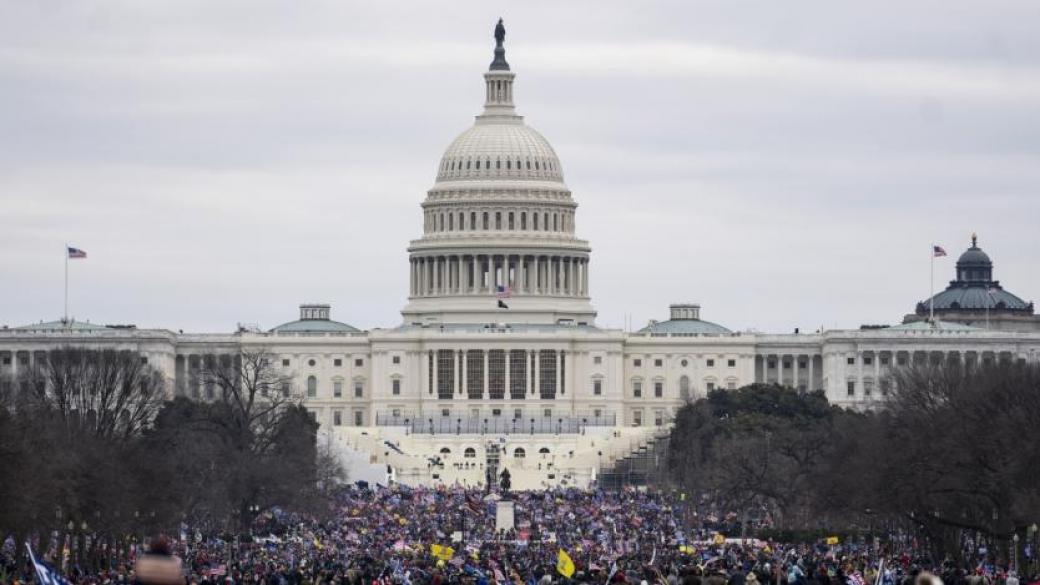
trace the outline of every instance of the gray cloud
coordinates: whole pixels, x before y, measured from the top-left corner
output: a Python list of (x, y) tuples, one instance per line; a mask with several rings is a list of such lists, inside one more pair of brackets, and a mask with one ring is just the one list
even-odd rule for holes
[[(940, 242), (955, 256), (977, 230), (1005, 287), (1031, 300), (1040, 288), (1037, 264), (1040, 170), (1040, 39), (1033, 33), (1040, 6), (1031, 2), (886, 2), (854, 6), (829, 2), (547, 2), (376, 3), (240, 1), (53, 2), (0, 2), (0, 270), (5, 279), (0, 324), (54, 318), (61, 310), (61, 244), (67, 240), (89, 251), (90, 259), (72, 264), (73, 312), (91, 320), (222, 332), (240, 321), (270, 326), (293, 318), (298, 301), (331, 300), (336, 317), (363, 327), (393, 326), (406, 293), (406, 244), (422, 230), (419, 208), (442, 150), (479, 110), (494, 18), (506, 17), (508, 58), (518, 73), (518, 108), (555, 145), (579, 207), (578, 232), (593, 244), (592, 293), (603, 325), (660, 318), (671, 300), (700, 301), (706, 318), (734, 327), (778, 331), (896, 321), (928, 292), (928, 246)], [(953, 258), (937, 261), (937, 284), (951, 278)]]

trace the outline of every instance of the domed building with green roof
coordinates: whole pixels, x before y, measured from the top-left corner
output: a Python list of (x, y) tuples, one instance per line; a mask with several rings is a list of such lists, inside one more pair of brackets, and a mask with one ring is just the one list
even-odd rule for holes
[(1040, 319), (1034, 312), (1034, 304), (1004, 289), (994, 277), (992, 260), (978, 245), (977, 236), (973, 234), (970, 247), (961, 254), (956, 263), (955, 277), (944, 291), (918, 303), (914, 313), (904, 317), (905, 324), (927, 321), (933, 313), (936, 321), (961, 324), (981, 329), (1012, 331), (1040, 331)]

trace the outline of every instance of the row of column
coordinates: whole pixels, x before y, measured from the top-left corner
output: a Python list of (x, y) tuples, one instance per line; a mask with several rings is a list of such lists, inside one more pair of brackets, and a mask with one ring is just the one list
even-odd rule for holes
[[(566, 367), (567, 351), (553, 350), (555, 363), (553, 377), (550, 388), (542, 388), (541, 379), (541, 358), (539, 350), (525, 351), (523, 355), (525, 370), (525, 394), (539, 398), (544, 394), (551, 398), (563, 392)], [(468, 352), (464, 350), (453, 350), (453, 396), (468, 396)], [(429, 361), (427, 367), (432, 369), (432, 387), (426, 389), (427, 394), (437, 394), (441, 373), (440, 361), (437, 351), (433, 351), (431, 355), (424, 358)], [(505, 358), (503, 400), (512, 399), (512, 350), (503, 350)], [(482, 350), (483, 371), (483, 385), (481, 399), (490, 399), (490, 350)]]
[(483, 255), (454, 255), (450, 256), (417, 256), (410, 259), (410, 296), (436, 296), (493, 293), (500, 287), (508, 288), (512, 293), (588, 297), (588, 258), (571, 256)]
[[(771, 369), (775, 369), (776, 373), (773, 381), (781, 385), (785, 385), (797, 389), (801, 389), (803, 382), (807, 391), (819, 389), (822, 385), (816, 383), (816, 359), (822, 359), (819, 355), (805, 354), (765, 354), (759, 356), (759, 361), (756, 365), (756, 379), (763, 383), (770, 383), (769, 374)], [(789, 383), (785, 379), (785, 363), (790, 364), (791, 375)], [(806, 375), (802, 375), (802, 370), (807, 371)]]

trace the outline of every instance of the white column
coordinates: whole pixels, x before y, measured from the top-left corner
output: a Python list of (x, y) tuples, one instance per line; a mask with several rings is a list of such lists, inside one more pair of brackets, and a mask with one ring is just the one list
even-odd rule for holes
[(562, 352), (558, 349), (555, 354), (555, 393), (557, 397), (560, 395), (561, 387), (561, 372)]
[(464, 349), (461, 356), (461, 389), (460, 394), (468, 394), (468, 373), (467, 375), (468, 367), (467, 368), (468, 361), (468, 357), (467, 353)]
[(814, 367), (815, 355), (811, 354), (809, 355), (808, 370), (808, 374), (809, 380), (807, 386), (807, 390), (811, 392), (816, 389), (814, 379)]
[(539, 262), (539, 258), (536, 254), (532, 259), (533, 265), (532, 292), (536, 293), (540, 293), (541, 291), (539, 284), (540, 284)]
[(797, 391), (799, 388), (799, 354), (792, 355), (793, 363), (792, 361), (793, 377), (792, 387)]
[(567, 296), (574, 296), (575, 293), (574, 278), (575, 273), (574, 268), (574, 257), (567, 257), (566, 270), (567, 275), (566, 292)]
[(504, 350), (505, 370), (505, 384), (504, 397), (509, 397), (511, 393), (511, 386), (510, 382), (511, 376), (510, 372), (511, 368), (510, 366), (511, 362), (511, 351), (508, 349)]
[(487, 399), (489, 396), (489, 381), (490, 377), (489, 372), (489, 352), (486, 348), (483, 353), (484, 367), (483, 386), (482, 395), (482, 399)]
[(454, 394), (461, 394), (460, 390), (461, 386), (461, 371), (460, 373), (461, 352), (456, 349), (453, 353), (454, 382)]
[(534, 370), (532, 390), (532, 395), (539, 396), (540, 383), (539, 379), (540, 371), (540, 362), (538, 349), (533, 351), (534, 359)]

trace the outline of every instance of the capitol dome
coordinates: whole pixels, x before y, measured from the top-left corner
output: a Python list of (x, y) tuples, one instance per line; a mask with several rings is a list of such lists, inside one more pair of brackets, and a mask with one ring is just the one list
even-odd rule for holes
[(458, 136), (449, 146), (442, 157), (437, 177), (437, 181), (464, 179), (508, 178), (526, 180), (563, 180), (560, 162), (549, 142), (536, 130), (524, 124), (521, 117), (508, 118), (479, 116), (475, 125)]

